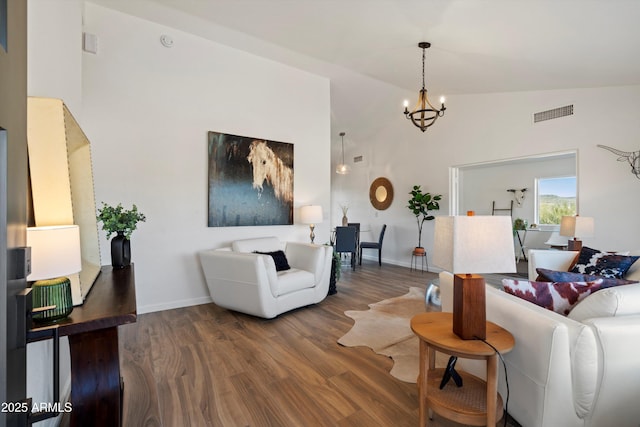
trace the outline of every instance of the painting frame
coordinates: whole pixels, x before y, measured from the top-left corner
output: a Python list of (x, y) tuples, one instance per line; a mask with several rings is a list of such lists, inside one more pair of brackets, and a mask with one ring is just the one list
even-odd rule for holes
[(208, 163), (208, 227), (260, 226), (273, 225), (293, 225), (294, 154), (294, 144), (259, 138), (209, 131), (207, 135)]

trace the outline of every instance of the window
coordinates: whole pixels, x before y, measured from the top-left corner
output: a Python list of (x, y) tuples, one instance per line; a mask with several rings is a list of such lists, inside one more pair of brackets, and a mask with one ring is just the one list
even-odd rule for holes
[(541, 225), (559, 225), (563, 215), (572, 216), (576, 214), (576, 201), (577, 189), (575, 176), (567, 176), (569, 177), (536, 178), (536, 212), (535, 214), (537, 223)]

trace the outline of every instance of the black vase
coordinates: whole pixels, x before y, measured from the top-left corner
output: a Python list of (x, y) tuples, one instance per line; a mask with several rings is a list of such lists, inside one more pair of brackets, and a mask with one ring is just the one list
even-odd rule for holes
[(131, 257), (130, 240), (125, 237), (124, 232), (117, 232), (117, 234), (111, 241), (111, 252), (112, 268), (124, 268), (130, 265)]

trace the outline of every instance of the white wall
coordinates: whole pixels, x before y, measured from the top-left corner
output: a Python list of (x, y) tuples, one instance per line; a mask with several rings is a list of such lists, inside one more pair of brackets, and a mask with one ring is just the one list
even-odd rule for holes
[[(640, 86), (537, 92), (448, 96), (448, 113), (424, 134), (410, 124), (402, 114), (402, 99), (414, 101), (418, 91), (411, 93), (357, 74), (326, 65), (333, 77), (330, 84), (325, 78), (157, 24), (77, 0), (29, 0), (29, 95), (64, 98), (92, 143), (96, 199), (110, 203), (137, 204), (149, 219), (133, 235), (132, 248), (135, 265), (139, 313), (209, 301), (196, 257), (198, 250), (224, 245), (232, 239), (275, 234), (284, 239), (306, 241), (309, 229), (304, 225), (264, 227), (207, 228), (206, 132), (212, 130), (295, 143), (295, 205), (322, 204), (327, 220), (316, 227), (317, 242), (328, 241), (330, 228), (341, 222), (340, 204), (349, 204), (349, 220), (361, 222), (371, 232), (362, 239), (375, 239), (382, 223), (389, 224), (383, 250), (383, 261), (408, 266), (411, 248), (417, 244), (416, 221), (406, 208), (409, 190), (417, 183), (426, 191), (444, 195), (439, 214), (448, 215), (450, 166), (577, 149), (580, 214), (596, 217), (596, 236), (584, 243), (602, 249), (630, 249), (639, 247), (640, 224), (636, 219), (640, 202), (636, 196), (640, 184), (625, 163), (617, 162), (615, 156), (595, 146), (600, 143), (628, 151), (637, 150), (640, 131)], [(395, 192), (394, 202), (386, 211), (375, 211), (368, 201), (369, 184), (380, 175), (391, 179)], [(345, 131), (346, 159), (362, 154), (364, 161), (353, 166), (352, 174), (339, 177), (333, 171), (340, 158), (340, 131)], [(575, 115), (533, 125), (532, 113), (574, 103)], [(32, 380), (34, 370), (47, 371), (48, 357), (30, 358), (30, 388), (41, 386), (40, 396), (46, 396), (47, 384)], [(81, 53), (81, 30), (98, 35), (98, 55)], [(426, 223), (422, 242), (432, 257), (433, 223)], [(158, 43), (161, 34), (171, 34), (176, 44), (169, 50)], [(102, 262), (109, 264), (108, 241), (101, 239)]]
[[(640, 183), (625, 162), (616, 162), (616, 156), (596, 146), (603, 143), (628, 152), (637, 150), (640, 131), (640, 86), (561, 90), (553, 91), (449, 96), (447, 114), (423, 134), (401, 116), (400, 102), (404, 96), (413, 101), (417, 95), (386, 88), (382, 84), (362, 78), (359, 85), (342, 85), (339, 93), (332, 92), (332, 108), (345, 114), (332, 123), (333, 163), (338, 161), (339, 138), (335, 138), (337, 131), (355, 129), (362, 134), (345, 141), (348, 159), (359, 154), (365, 154), (366, 163), (354, 168), (354, 173), (345, 177), (334, 175), (331, 185), (335, 200), (345, 199), (361, 210), (349, 216), (350, 220), (378, 222), (383, 216), (394, 236), (389, 246), (385, 240), (383, 261), (408, 266), (417, 233), (414, 218), (406, 208), (407, 194), (413, 184), (422, 184), (423, 190), (445, 195), (439, 214), (448, 215), (449, 168), (454, 166), (570, 150), (577, 150), (579, 213), (596, 218), (596, 237), (584, 240), (584, 244), (603, 249), (631, 249), (639, 247), (640, 224), (635, 218), (640, 202), (636, 196)], [(376, 176), (387, 176), (394, 185), (396, 197), (390, 209), (376, 215), (368, 200), (369, 184)], [(575, 115), (533, 124), (533, 113), (571, 104)], [(433, 223), (425, 223), (423, 242), (431, 261)], [(366, 114), (350, 117), (349, 100), (357, 100), (357, 105), (373, 106)], [(337, 219), (339, 211), (337, 206), (331, 212)]]
[(62, 98), (69, 109), (77, 120), (81, 119), (82, 105), (81, 83), (82, 71), (81, 67), (82, 55), (82, 22), (83, 0), (28, 0), (28, 7), (29, 20), (28, 77), (29, 96)]
[[(496, 209), (508, 208), (513, 200), (513, 218), (523, 218), (530, 224), (534, 224), (535, 196), (535, 179), (543, 178), (575, 175), (576, 156), (564, 156), (557, 158), (553, 157), (533, 159), (529, 161), (517, 161), (478, 166), (461, 167), (459, 176), (460, 198), (459, 213), (463, 214), (469, 210), (473, 210), (476, 215), (492, 215), (492, 202), (495, 201)], [(512, 193), (506, 189), (527, 189), (520, 204), (515, 201)]]
[[(29, 96), (48, 97), (63, 99), (76, 118), (80, 119), (81, 109), (81, 46), (83, 1), (79, 0), (54, 1), (48, 0), (28, 0), (28, 18), (27, 83)], [(34, 403), (51, 402), (53, 397), (52, 378), (53, 345), (51, 341), (43, 341), (27, 345), (27, 391)], [(64, 336), (60, 341), (60, 367), (61, 399), (66, 400), (70, 392), (70, 361), (68, 339)], [(40, 426), (52, 426), (57, 424), (57, 417), (36, 424)]]
[[(207, 131), (215, 131), (294, 143), (294, 219), (297, 223), (298, 207), (307, 204), (321, 204), (328, 213), (330, 204), (330, 124), (329, 81), (325, 78), (212, 42), (190, 34), (92, 4), (86, 3), (83, 30), (98, 36), (98, 54), (83, 54), (82, 82), (83, 128), (92, 143), (96, 202), (134, 204), (148, 217), (132, 235), (132, 257), (135, 264), (138, 311), (145, 312), (211, 301), (197, 259), (198, 250), (223, 246), (237, 238), (276, 235), (285, 240), (308, 241), (309, 230), (307, 225), (215, 228), (207, 228)], [(329, 241), (329, 224), (326, 220), (316, 228), (317, 242)], [(101, 233), (102, 264), (110, 264), (108, 243)], [(159, 39), (163, 33), (175, 39), (173, 48), (162, 47)]]
[[(393, 86), (346, 70), (334, 71), (331, 86), (332, 130), (332, 204), (331, 217), (333, 226), (340, 224), (342, 215), (340, 205), (349, 205), (348, 217), (350, 222), (360, 222), (363, 230), (372, 230), (361, 234), (361, 240), (377, 241), (382, 224), (387, 224), (382, 253), (383, 261), (409, 266), (411, 258), (411, 250), (418, 242), (416, 221), (406, 207), (412, 185), (421, 185), (423, 190), (433, 193), (446, 194), (448, 182), (435, 183), (430, 170), (424, 169), (429, 155), (425, 149), (435, 142), (430, 130), (424, 135), (403, 116), (403, 100), (412, 95)], [(377, 177), (387, 177), (394, 188), (394, 198), (390, 207), (382, 212), (374, 209), (369, 200), (369, 187)], [(346, 162), (353, 168), (348, 176), (335, 174), (335, 167), (341, 160), (341, 143), (339, 135), (341, 131), (347, 132), (344, 139)], [(425, 223), (423, 234), (423, 246), (431, 247), (432, 235), (430, 223)], [(377, 251), (363, 251), (363, 257), (377, 260)], [(353, 164), (353, 157), (362, 155), (364, 161)], [(447, 209), (446, 195), (440, 207)]]
[[(463, 215), (470, 210), (474, 211), (476, 215), (491, 215), (494, 200), (496, 209), (507, 209), (513, 201), (512, 219), (522, 218), (529, 224), (535, 224), (536, 195), (535, 186), (536, 179), (541, 178), (565, 176), (576, 176), (576, 155), (563, 155), (529, 159), (515, 159), (511, 161), (478, 165), (466, 166), (459, 168), (459, 202), (458, 213)], [(550, 247), (544, 244), (550, 236), (552, 231), (558, 231), (559, 227), (546, 226), (536, 228), (535, 231), (528, 230), (526, 234), (521, 232), (520, 238), (524, 240), (523, 244), (528, 249), (546, 249)], [(518, 204), (514, 199), (514, 195), (506, 189), (526, 189), (524, 196)], [(499, 211), (496, 215), (505, 215), (509, 212)], [(516, 243), (516, 254), (519, 250), (518, 242)]]
[[(323, 205), (328, 213), (330, 204), (330, 138), (329, 83), (327, 79), (214, 43), (188, 34), (90, 4), (77, 0), (29, 0), (29, 95), (60, 98), (65, 101), (92, 143), (96, 200), (111, 203), (136, 204), (148, 217), (133, 235), (132, 248), (135, 265), (138, 312), (144, 312), (211, 301), (196, 256), (198, 250), (221, 246), (236, 238), (276, 235), (283, 239), (308, 241), (308, 225), (257, 227), (207, 228), (207, 131), (212, 130), (293, 143), (295, 156), (295, 221), (299, 206), (310, 203)], [(35, 402), (51, 401), (51, 343), (36, 343), (28, 346), (28, 392)], [(81, 49), (82, 30), (98, 35), (98, 55), (83, 53)], [(69, 392), (69, 357), (65, 339), (61, 350), (63, 394)], [(318, 241), (329, 240), (329, 220), (316, 228)], [(159, 42), (160, 34), (169, 34), (176, 40), (173, 49), (164, 48)], [(102, 263), (110, 264), (108, 240), (101, 238)], [(56, 420), (47, 420), (41, 425), (53, 425)]]

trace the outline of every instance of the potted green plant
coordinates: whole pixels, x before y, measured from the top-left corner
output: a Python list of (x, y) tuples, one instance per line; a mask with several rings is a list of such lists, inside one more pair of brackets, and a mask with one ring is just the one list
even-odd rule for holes
[(516, 230), (525, 230), (527, 227), (527, 220), (520, 218), (516, 218), (514, 221), (513, 225), (513, 229)]
[(108, 240), (114, 232), (116, 235), (111, 241), (111, 250), (112, 266), (115, 268), (123, 268), (129, 265), (131, 260), (130, 241), (131, 234), (137, 227), (138, 222), (143, 222), (147, 220), (143, 213), (139, 212), (137, 207), (134, 203), (131, 210), (123, 208), (121, 203), (114, 207), (102, 202), (102, 206), (98, 211), (97, 220), (102, 222), (102, 229), (107, 232), (106, 237)]
[(416, 246), (414, 250), (416, 254), (420, 254), (424, 253), (424, 249), (421, 244), (422, 231), (424, 222), (432, 220), (436, 217), (428, 213), (431, 210), (439, 210), (439, 202), (443, 195), (432, 195), (429, 193), (423, 193), (419, 185), (414, 185), (412, 190), (410, 192), (411, 197), (408, 202), (407, 208), (415, 215), (418, 227), (418, 246)]
[(336, 284), (339, 280), (341, 276), (341, 271), (342, 263), (341, 258), (339, 253), (333, 251), (333, 246), (334, 242), (329, 242), (331, 243), (326, 243), (327, 246), (331, 246), (332, 252), (332, 257), (330, 277), (328, 296), (337, 293), (337, 289)]
[(328, 294), (331, 295), (337, 293), (337, 288), (336, 284), (339, 280), (341, 275), (341, 268), (342, 264), (340, 254), (334, 251), (332, 258), (331, 271), (329, 291)]

